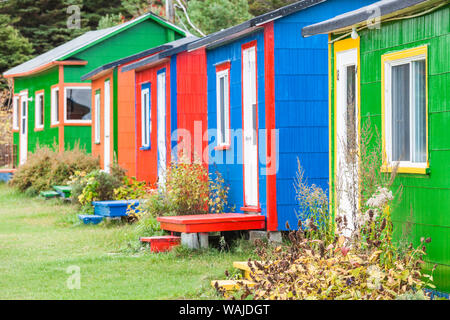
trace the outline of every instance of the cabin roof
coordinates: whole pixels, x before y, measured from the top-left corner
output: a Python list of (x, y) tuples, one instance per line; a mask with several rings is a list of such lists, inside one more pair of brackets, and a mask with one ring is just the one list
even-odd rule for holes
[(330, 19), (304, 27), (302, 30), (302, 36), (307, 37), (319, 34), (327, 34), (333, 32), (343, 32), (351, 30), (354, 27), (360, 27), (367, 24), (374, 19), (375, 15), (383, 20), (396, 16), (400, 16), (425, 10), (429, 7), (432, 7), (441, 2), (446, 3), (448, 0), (381, 0), (370, 5), (342, 14)]
[(130, 71), (131, 70), (141, 68), (147, 66), (160, 60), (178, 53), (182, 52), (186, 50), (189, 43), (198, 40), (198, 37), (192, 36), (183, 38), (167, 43), (168, 48), (156, 54), (149, 57), (145, 58), (123, 67), (122, 72)]
[(4, 73), (4, 77), (11, 77), (35, 73), (35, 72), (45, 70), (47, 66), (51, 67), (54, 62), (68, 60), (79, 52), (84, 50), (97, 43), (128, 29), (133, 26), (149, 19), (151, 19), (158, 23), (163, 25), (181, 34), (186, 35), (186, 31), (181, 29), (162, 18), (152, 13), (146, 13), (146, 14), (119, 25), (108, 28), (87, 32), (57, 47), (52, 49), (9, 70)]

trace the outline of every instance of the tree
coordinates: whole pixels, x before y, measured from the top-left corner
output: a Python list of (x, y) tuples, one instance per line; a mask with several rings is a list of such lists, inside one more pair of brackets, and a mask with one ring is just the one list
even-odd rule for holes
[(165, 16), (165, 0), (122, 0), (122, 5), (125, 11), (135, 17), (139, 16), (148, 12), (152, 12), (160, 16)]
[(126, 20), (133, 16), (127, 11), (122, 3), (124, 3), (127, 1), (115, 0), (83, 0), (82, 15), (85, 20), (85, 26), (92, 30), (96, 29), (100, 26), (100, 21), (103, 20), (103, 25), (109, 25), (105, 22), (109, 19), (109, 21), (114, 23), (116, 23), (108, 26), (112, 26), (121, 22), (123, 16)]
[[(186, 1), (187, 13), (192, 23), (206, 34), (212, 33), (236, 25), (252, 18), (252, 15), (249, 13), (247, 0), (189, 0), (191, 1)], [(180, 23), (188, 27), (189, 31), (195, 34), (199, 34), (196, 30), (190, 26), (184, 13), (177, 9), (176, 16)]]
[(98, 23), (98, 29), (103, 29), (115, 26), (122, 23), (124, 18), (121, 13), (120, 15), (120, 13), (116, 15), (112, 14), (110, 15), (108, 14), (100, 19)]
[(255, 16), (258, 16), (271, 11), (275, 10), (279, 8), (293, 3), (299, 1), (297, 0), (248, 0), (249, 10), (249, 12)]
[[(26, 61), (32, 57), (32, 53), (33, 51), (32, 46), (26, 38), (25, 38), (11, 25), (13, 21), (6, 15), (0, 14), (0, 75), (10, 68)], [(8, 87), (5, 79), (0, 78), (0, 91), (5, 89)]]
[(12, 25), (20, 31), (20, 33), (30, 41), (36, 55), (41, 54), (57, 46), (70, 40), (86, 31), (86, 29), (69, 29), (67, 23), (69, 16), (67, 9), (72, 5), (78, 5), (81, 7), (81, 0), (10, 0), (0, 4), (0, 13), (6, 14), (13, 19)]

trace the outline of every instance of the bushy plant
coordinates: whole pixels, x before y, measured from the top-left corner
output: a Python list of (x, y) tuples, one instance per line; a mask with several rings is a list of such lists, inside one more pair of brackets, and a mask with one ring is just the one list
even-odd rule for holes
[(227, 206), (228, 190), (230, 189), (224, 185), (224, 181), (220, 173), (216, 172), (214, 178), (208, 173), (208, 169), (205, 165), (198, 162), (181, 161), (172, 163), (166, 175), (165, 184), (162, 191), (163, 196), (170, 204), (173, 211), (178, 215), (205, 214), (211, 212), (219, 213), (224, 211)]
[(140, 199), (145, 197), (150, 191), (145, 181), (139, 181), (134, 177), (129, 177), (125, 176), (123, 179), (122, 185), (114, 190), (114, 200), (125, 200)]
[(87, 154), (76, 144), (73, 149), (62, 152), (54, 151), (57, 150), (56, 145), (52, 148), (45, 146), (41, 147), (37, 146), (34, 153), (29, 153), (27, 160), (24, 164), (19, 166), (10, 182), (11, 185), (18, 188), (21, 192), (26, 192), (31, 195), (35, 195), (42, 191), (50, 189), (55, 185), (63, 185), (67, 184), (73, 174), (77, 171), (90, 172), (99, 168), (99, 163), (97, 158)]
[(97, 169), (88, 173), (84, 171), (76, 171), (69, 182), (69, 184), (72, 188), (72, 199), (75, 203), (79, 203), (83, 206), (88, 205), (93, 201), (97, 201), (114, 200), (115, 198), (114, 190), (122, 186), (122, 182), (124, 178), (125, 173), (123, 169), (120, 169), (116, 164), (109, 174), (108, 173)]
[(296, 194), (296, 199), (298, 207), (296, 214), (299, 221), (298, 227), (306, 232), (307, 237), (311, 239), (323, 239), (326, 243), (332, 241), (334, 237), (334, 226), (332, 218), (329, 211), (329, 203), (327, 194), (322, 188), (313, 184), (310, 185), (304, 175), (304, 171), (300, 163), (299, 159), (297, 159), (298, 168), (294, 182), (294, 186)]
[[(386, 270), (380, 262), (380, 250), (373, 249), (363, 252), (356, 249), (345, 247), (345, 239), (342, 235), (326, 246), (324, 241), (307, 239), (303, 231), (299, 230), (289, 233), (291, 245), (284, 247), (280, 246), (275, 248), (261, 241), (257, 245), (258, 260), (249, 260), (248, 265), (251, 270), (251, 279), (256, 284), (252, 287), (243, 286), (240, 298), (244, 299), (250, 296), (255, 299), (364, 299), (376, 300), (381, 299), (395, 299), (405, 294), (411, 294), (433, 284), (422, 280), (421, 266), (425, 253), (423, 249), (424, 242), (417, 248), (410, 247), (406, 255), (401, 259), (397, 260), (391, 268)], [(432, 281), (432, 275), (425, 275)]]

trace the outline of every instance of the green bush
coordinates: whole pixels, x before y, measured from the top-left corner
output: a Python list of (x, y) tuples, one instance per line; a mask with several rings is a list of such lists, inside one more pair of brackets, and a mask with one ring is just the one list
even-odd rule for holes
[(115, 193), (113, 191), (121, 187), (125, 176), (125, 171), (117, 165), (113, 165), (111, 168), (111, 174), (97, 169), (88, 173), (84, 171), (76, 171), (69, 182), (72, 188), (72, 199), (75, 203), (79, 203), (83, 206), (89, 206), (92, 201), (96, 201), (115, 200)]
[(63, 152), (53, 151), (57, 148), (43, 147), (37, 146), (34, 153), (29, 153), (27, 161), (17, 169), (9, 184), (30, 195), (36, 195), (41, 191), (50, 189), (55, 185), (63, 185), (67, 184), (73, 174), (77, 171), (82, 171), (89, 172), (99, 168), (99, 164), (98, 159), (90, 155), (86, 154), (84, 150), (80, 149), (76, 144), (73, 149)]

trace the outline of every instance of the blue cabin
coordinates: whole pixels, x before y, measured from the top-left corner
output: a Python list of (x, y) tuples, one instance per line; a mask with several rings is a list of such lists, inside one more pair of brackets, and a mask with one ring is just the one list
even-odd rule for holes
[(210, 173), (220, 172), (230, 188), (229, 203), (239, 212), (259, 212), (267, 217), (267, 231), (287, 231), (286, 221), (292, 229), (297, 228), (296, 202), (294, 184), (298, 157), (308, 182), (328, 190), (329, 167), (328, 94), (328, 36), (322, 36), (304, 39), (298, 32), (305, 26), (375, 2), (371, 0), (303, 0), (255, 18), (241, 24), (207, 36), (189, 45), (189, 51), (205, 46), (207, 59), (208, 164)]

